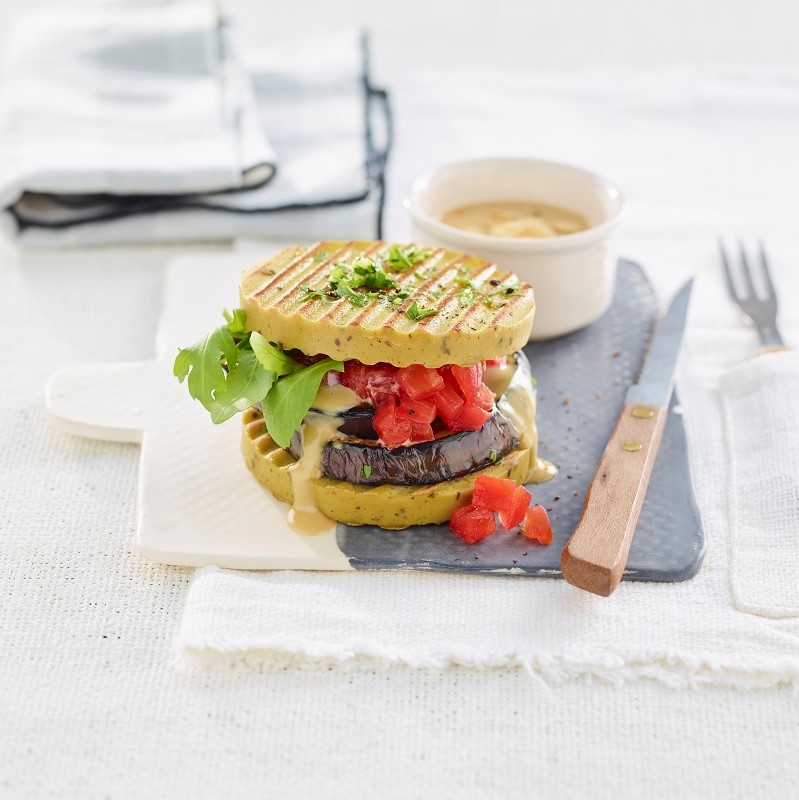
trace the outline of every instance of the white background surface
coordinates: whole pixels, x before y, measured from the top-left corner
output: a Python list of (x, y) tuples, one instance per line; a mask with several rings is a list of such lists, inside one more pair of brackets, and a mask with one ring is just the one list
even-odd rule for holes
[[(540, 685), (522, 671), (449, 669), (440, 672), (285, 663), (266, 669), (180, 673), (171, 667), (171, 649), (191, 571), (153, 566), (132, 555), (138, 448), (74, 440), (49, 427), (41, 405), (44, 382), (51, 369), (79, 361), (151, 358), (164, 260), (177, 249), (94, 250), (89, 252), (22, 253), (0, 244), (0, 476), (0, 614), (0, 797), (448, 797), (790, 797), (796, 793), (799, 704), (794, 691), (674, 690), (655, 683)], [(611, 174), (627, 191), (631, 206), (622, 251), (645, 262), (661, 291), (669, 291), (686, 272), (716, 275), (715, 233), (763, 232), (770, 243), (785, 307), (785, 332), (799, 342), (796, 221), (798, 113), (796, 74), (799, 28), (795, 3), (571, 3), (442, 4), (297, 3), (267, 11), (264, 3), (234, 3), (251, 42), (296, 20), (324, 27), (335, 10), (349, 22), (378, 19), (379, 72), (394, 79), (399, 141), (393, 158), (388, 235), (402, 237), (407, 229), (399, 204), (408, 179), (421, 168), (461, 155), (506, 152), (566, 158)], [(773, 68), (778, 74), (701, 82), (687, 65), (707, 61)], [(490, 75), (487, 69), (516, 63), (581, 72), (566, 79), (539, 73)], [(719, 303), (704, 314), (707, 327), (738, 329), (719, 287)], [(647, 67), (608, 75), (607, 63)], [(1, 4), (2, 34), (13, 8)]]

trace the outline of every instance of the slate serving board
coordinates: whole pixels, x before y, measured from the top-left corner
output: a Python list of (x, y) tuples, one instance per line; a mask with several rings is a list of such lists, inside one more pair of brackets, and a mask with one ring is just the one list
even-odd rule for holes
[[(621, 260), (612, 308), (599, 320), (583, 330), (555, 340), (531, 344), (525, 348), (538, 384), (538, 420), (541, 455), (559, 466), (558, 476), (547, 483), (529, 486), (535, 501), (548, 508), (553, 526), (554, 543), (546, 548), (530, 543), (518, 534), (501, 531), (473, 546), (462, 542), (444, 526), (424, 526), (397, 532), (368, 527), (338, 526), (337, 545), (355, 569), (398, 569), (506, 573), (534, 576), (560, 577), (560, 554), (579, 518), (588, 485), (622, 407), (626, 391), (639, 374), (658, 313), (657, 298), (640, 265)], [(693, 577), (700, 568), (705, 552), (705, 536), (691, 481), (685, 433), (678, 400), (675, 394), (651, 482), (633, 541), (624, 579), (647, 581), (681, 581)]]

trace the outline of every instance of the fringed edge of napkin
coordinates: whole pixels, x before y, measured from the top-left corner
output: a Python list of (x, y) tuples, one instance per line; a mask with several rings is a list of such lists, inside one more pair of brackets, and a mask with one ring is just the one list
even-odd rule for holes
[(619, 654), (595, 652), (574, 656), (543, 654), (532, 656), (515, 653), (489, 657), (453, 653), (439, 657), (423, 653), (397, 652), (365, 642), (333, 645), (299, 641), (295, 638), (275, 637), (274, 641), (257, 649), (226, 651), (182, 642), (174, 652), (172, 665), (177, 672), (185, 674), (241, 670), (269, 673), (287, 670), (325, 671), (332, 668), (356, 671), (390, 670), (400, 668), (441, 670), (447, 668), (461, 668), (475, 670), (522, 669), (533, 680), (546, 687), (577, 680), (596, 680), (616, 686), (642, 680), (652, 680), (674, 689), (713, 687), (733, 688), (741, 690), (766, 689), (789, 686), (799, 693), (799, 659), (787, 657), (779, 661), (765, 663), (757, 659), (737, 660), (733, 663), (716, 658), (690, 655), (677, 651), (655, 652), (633, 659)]

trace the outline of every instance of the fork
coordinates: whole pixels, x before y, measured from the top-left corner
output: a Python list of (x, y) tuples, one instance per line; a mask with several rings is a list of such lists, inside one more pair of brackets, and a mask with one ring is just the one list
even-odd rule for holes
[(762, 241), (758, 242), (760, 283), (765, 291), (765, 296), (759, 296), (755, 288), (748, 256), (743, 241), (738, 242), (740, 270), (744, 292), (739, 291), (733, 277), (732, 261), (729, 256), (722, 240), (718, 240), (728, 291), (732, 300), (740, 309), (746, 322), (756, 329), (760, 342), (757, 352), (758, 355), (791, 349), (785, 345), (777, 326), (778, 299), (770, 274), (767, 256)]

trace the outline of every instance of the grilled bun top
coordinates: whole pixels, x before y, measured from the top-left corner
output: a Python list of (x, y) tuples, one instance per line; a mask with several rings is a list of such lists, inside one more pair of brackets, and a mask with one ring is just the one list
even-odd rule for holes
[(448, 364), (468, 365), (513, 353), (527, 343), (534, 318), (535, 303), (532, 287), (483, 259), (444, 249), (392, 244), (382, 241), (323, 241), (310, 247), (290, 246), (244, 273), (240, 285), (241, 308), (247, 313), (247, 327), (286, 349), (296, 348), (309, 355), (324, 354), (337, 360), (356, 359), (368, 364), (387, 362), (399, 367), (417, 364), (435, 368)]

